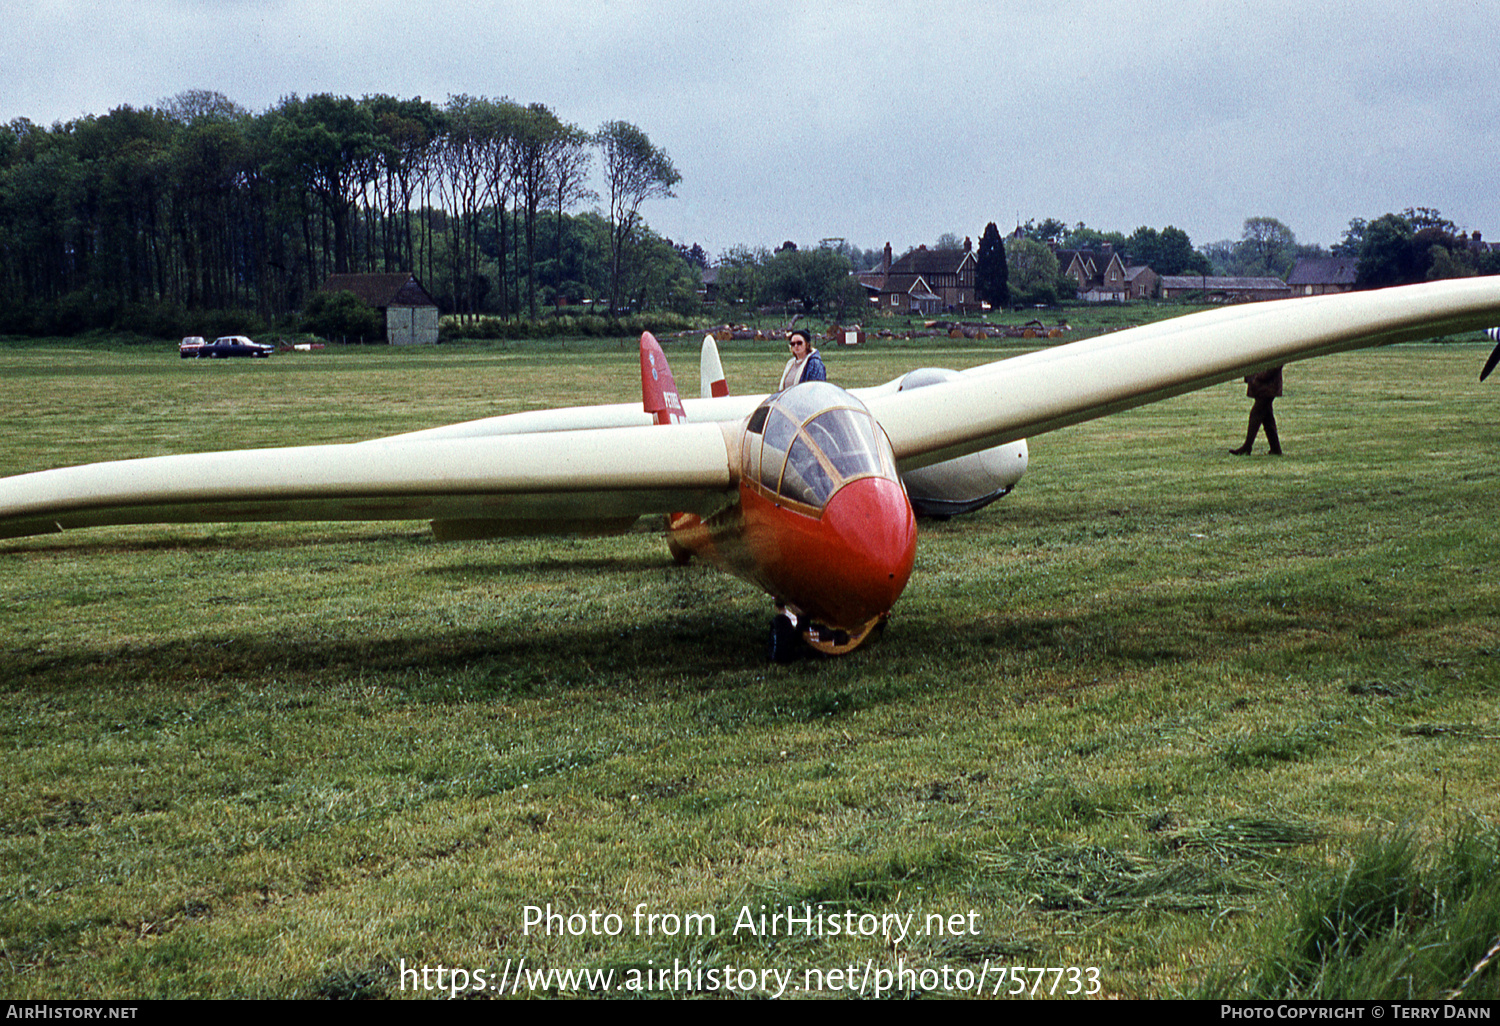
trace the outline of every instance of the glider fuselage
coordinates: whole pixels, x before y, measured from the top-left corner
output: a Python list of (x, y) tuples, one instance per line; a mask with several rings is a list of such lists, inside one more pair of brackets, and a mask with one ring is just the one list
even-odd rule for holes
[(823, 382), (809, 382), (767, 398), (740, 427), (737, 492), (726, 507), (703, 518), (680, 516), (672, 519), (669, 536), (675, 554), (694, 555), (763, 589), (790, 613), (808, 640), (825, 651), (844, 651), (856, 646), (887, 615), (909, 579), (915, 557), (916, 523), (887, 440), (862, 402), (843, 389)]

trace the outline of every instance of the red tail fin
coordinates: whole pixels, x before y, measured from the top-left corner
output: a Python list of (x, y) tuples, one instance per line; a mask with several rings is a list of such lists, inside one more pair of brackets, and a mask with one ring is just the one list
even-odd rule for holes
[(676, 384), (664, 353), (656, 339), (648, 332), (643, 332), (640, 339), (640, 354), (643, 406), (646, 412), (653, 414), (657, 424), (685, 423), (686, 418)]

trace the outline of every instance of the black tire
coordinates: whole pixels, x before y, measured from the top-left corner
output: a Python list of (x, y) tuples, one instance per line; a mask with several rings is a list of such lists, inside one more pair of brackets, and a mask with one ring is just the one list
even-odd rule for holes
[(799, 631), (784, 614), (777, 614), (772, 618), (767, 650), (768, 660), (777, 663), (788, 663), (804, 657), (808, 651)]

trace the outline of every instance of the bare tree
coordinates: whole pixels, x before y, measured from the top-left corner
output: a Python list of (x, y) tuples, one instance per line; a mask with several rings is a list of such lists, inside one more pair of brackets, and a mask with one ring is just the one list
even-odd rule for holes
[(537, 103), (529, 105), (519, 117), (514, 147), (514, 165), (518, 196), (523, 212), (527, 267), (528, 305), (531, 319), (537, 318), (536, 279), (536, 236), (538, 213), (543, 201), (551, 197), (555, 170), (554, 155), (570, 130), (544, 105)]
[(479, 213), (491, 185), (493, 170), (489, 148), (493, 143), (495, 105), (489, 101), (461, 95), (450, 98), (446, 108), (448, 129), (442, 140), (438, 179), (439, 191), (444, 207), (452, 213), (451, 269), (455, 313), (476, 315), (483, 297), (476, 294), (479, 286), (477, 225)]
[(550, 184), (556, 199), (556, 227), (554, 233), (554, 258), (558, 267), (559, 283), (561, 278), (563, 235), (563, 216), (566, 209), (584, 201), (597, 198), (597, 193), (587, 187), (586, 181), (592, 159), (589, 134), (576, 126), (565, 125), (551, 152)]
[(611, 311), (618, 306), (622, 279), (622, 259), (639, 219), (639, 207), (646, 199), (674, 197), (672, 189), (682, 178), (665, 153), (653, 145), (642, 130), (622, 121), (611, 121), (602, 126), (594, 138), (603, 155), (611, 231)]

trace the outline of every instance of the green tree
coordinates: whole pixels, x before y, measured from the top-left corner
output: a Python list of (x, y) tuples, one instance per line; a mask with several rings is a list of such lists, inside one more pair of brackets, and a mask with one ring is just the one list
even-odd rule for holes
[(347, 273), (351, 268), (353, 220), (357, 202), (364, 194), (373, 174), (376, 145), (374, 118), (371, 109), (350, 98), (321, 94), (301, 100), (294, 96), (283, 102), (277, 113), (281, 120), (274, 138), (279, 166), (320, 201), (333, 231), (333, 273)]
[(185, 125), (205, 120), (214, 121), (238, 121), (249, 117), (248, 111), (221, 93), (209, 90), (189, 89), (157, 102), (156, 109), (165, 117)]
[(361, 342), (382, 340), (385, 335), (385, 325), (378, 310), (371, 308), (350, 291), (330, 293), (319, 291), (310, 297), (304, 309), (301, 321), (302, 330), (326, 339), (343, 341), (354, 340)]
[(987, 225), (980, 242), (976, 258), (976, 298), (987, 303), (994, 309), (1001, 309), (1009, 305), (1008, 267), (1005, 246), (995, 223), (991, 222)]
[(1211, 274), (1211, 268), (1206, 257), (1195, 250), (1186, 232), (1171, 225), (1160, 231), (1144, 226), (1137, 228), (1126, 242), (1125, 247), (1133, 263), (1148, 265), (1159, 275)]
[[(1066, 224), (1057, 218), (1047, 218), (1038, 224), (1034, 219), (1029, 219), (1021, 230), (1024, 237), (1043, 244), (1056, 245), (1062, 245), (1070, 230)], [(1080, 221), (1078, 229), (1084, 228)]]
[(590, 148), (591, 136), (580, 128), (567, 124), (562, 135), (556, 141), (551, 153), (550, 176), (557, 226), (556, 237), (559, 247), (554, 253), (554, 258), (561, 262), (562, 221), (566, 210), (585, 201), (598, 198), (596, 193), (589, 189), (586, 183), (593, 156)]
[(842, 320), (851, 307), (858, 308), (865, 300), (863, 287), (852, 277), (852, 267), (847, 257), (828, 247), (819, 246), (811, 249), (784, 247), (765, 261), (761, 268), (761, 279), (765, 298), (772, 301), (800, 303), (805, 313), (831, 313)]
[(603, 125), (595, 136), (596, 143), (602, 152), (608, 214), (611, 226), (611, 309), (619, 303), (625, 268), (622, 263), (631, 237), (640, 221), (640, 206), (648, 199), (673, 197), (672, 188), (682, 179), (667, 154), (652, 144), (644, 132), (625, 121), (611, 121)]
[(1212, 270), (1206, 257), (1195, 249), (1188, 234), (1182, 230), (1170, 225), (1161, 231), (1158, 258), (1161, 263), (1161, 268), (1152, 265), (1158, 274), (1196, 274), (1207, 275)]
[(1358, 288), (1376, 288), (1419, 281), (1425, 277), (1425, 268), (1414, 244), (1415, 232), (1405, 218), (1396, 214), (1386, 214), (1368, 223), (1361, 237), (1356, 275)]
[(628, 272), (622, 287), (633, 309), (641, 310), (666, 308), (680, 313), (695, 313), (700, 301), (698, 297), (699, 273), (670, 242), (642, 224), (635, 230), (627, 241), (626, 259), (622, 262)]
[(1057, 257), (1050, 247), (1030, 239), (1011, 239), (1006, 242), (1009, 290), (1012, 301), (1019, 305), (1050, 305), (1057, 302), (1060, 294), (1059, 283), (1060, 271)]
[(543, 300), (550, 305), (577, 305), (581, 300), (607, 296), (608, 291), (609, 223), (596, 213), (590, 212), (574, 216), (565, 215), (544, 227), (539, 249), (552, 255), (541, 261), (537, 270)]
[(518, 196), (522, 207), (526, 251), (528, 307), (532, 320), (537, 318), (536, 261), (537, 218), (541, 204), (551, 196), (553, 151), (567, 135), (567, 127), (543, 104), (531, 104), (518, 116), (513, 145), (513, 159)]
[(440, 113), (432, 103), (420, 99), (402, 100), (387, 96), (370, 97), (386, 216), (382, 220), (384, 271), (416, 271), (418, 267), (413, 232), (413, 206), (424, 166), (429, 159), (441, 127)]
[[(680, 178), (670, 161), (634, 127), (612, 122), (599, 138), (562, 123), (542, 105), (455, 96), (444, 106), (392, 97), (293, 96), (255, 116), (218, 93), (199, 90), (162, 100), (157, 109), (119, 109), (46, 129), (20, 118), (0, 127), (0, 322), (9, 330), (65, 331), (124, 325), (140, 331), (180, 327), (188, 310), (200, 324), (205, 311), (257, 312), (268, 320), (291, 315), (335, 271), (409, 270), (419, 275), (445, 312), (536, 312), (540, 295), (686, 305), (694, 273), (679, 253), (668, 261), (639, 216), (643, 200), (668, 194)], [(565, 218), (567, 209), (592, 196), (585, 184), (596, 143), (609, 155), (610, 206), (608, 218)]]
[(1260, 216), (1246, 219), (1239, 251), (1242, 261), (1242, 269), (1239, 273), (1251, 275), (1271, 275), (1282, 277), (1289, 273), (1295, 261), (1296, 237), (1290, 228), (1275, 218)]
[(755, 249), (742, 245), (734, 247), (720, 255), (717, 265), (717, 294), (720, 302), (731, 308), (745, 306), (752, 309), (764, 301), (761, 267), (771, 256), (764, 248)]
[[(442, 273), (455, 311), (473, 317), (488, 307), (507, 313), (512, 309), (508, 286), (510, 244), (506, 213), (513, 191), (511, 149), (519, 107), (514, 102), (461, 95), (450, 97), (444, 109), (445, 130), (438, 148), (435, 171), (439, 195), (449, 214), (446, 258)], [(485, 307), (493, 279), (483, 265), (492, 258), (497, 281), (496, 306)]]
[(1087, 227), (1082, 221), (1068, 230), (1059, 242), (1058, 248), (1066, 250), (1087, 249), (1097, 249), (1107, 244), (1112, 246), (1117, 250), (1124, 250), (1127, 246), (1127, 238), (1121, 232), (1106, 232)]
[(1362, 218), (1353, 218), (1344, 232), (1340, 242), (1331, 247), (1331, 255), (1358, 257), (1365, 233), (1368, 227), (1368, 222)]
[[(1456, 225), (1431, 208), (1409, 208), (1401, 214), (1389, 213), (1369, 222), (1359, 221), (1356, 283), (1358, 288), (1377, 288), (1440, 278), (1465, 276), (1477, 273), (1475, 260), (1466, 243), (1458, 234)], [(1350, 231), (1345, 233), (1345, 245), (1350, 244), (1357, 222), (1351, 221)]]

